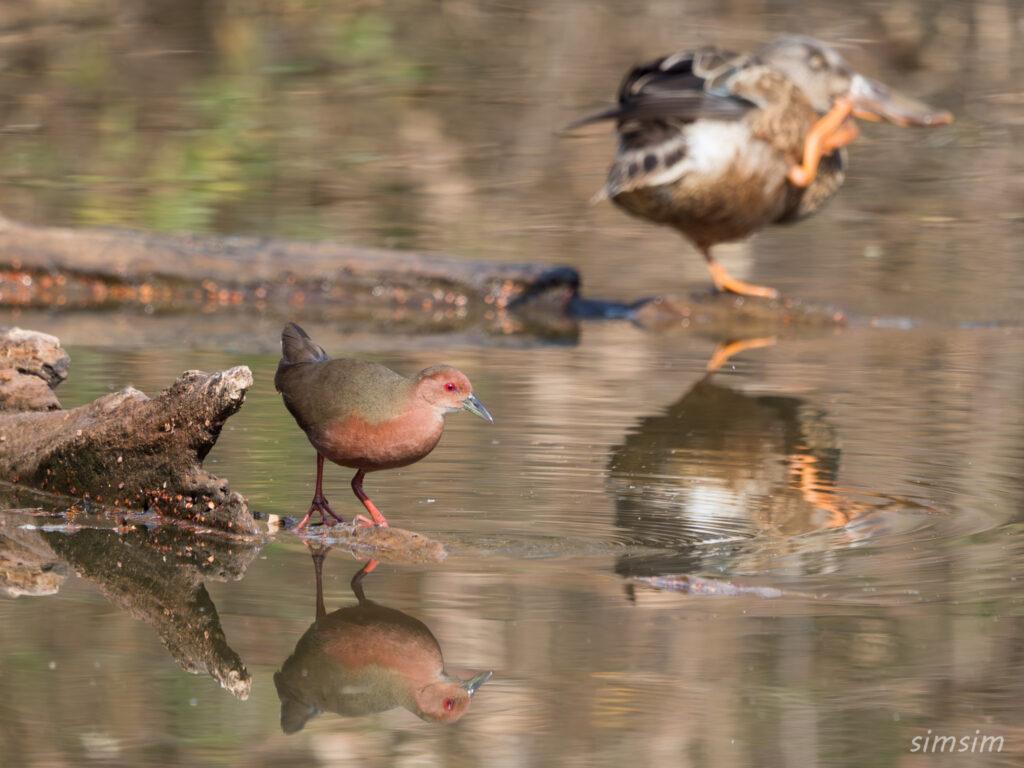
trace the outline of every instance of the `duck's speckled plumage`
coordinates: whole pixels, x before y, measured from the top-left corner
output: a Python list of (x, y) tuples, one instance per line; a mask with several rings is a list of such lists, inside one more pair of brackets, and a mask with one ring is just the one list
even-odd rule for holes
[[(834, 195), (844, 180), (846, 157), (842, 145), (857, 137), (852, 115), (905, 124), (943, 124), (949, 116), (900, 99), (883, 86), (855, 73), (835, 50), (811, 38), (794, 36), (777, 39), (753, 54), (738, 54), (713, 47), (667, 56), (633, 68), (620, 85), (617, 105), (576, 121), (575, 126), (598, 120), (616, 120), (620, 143), (603, 194), (633, 215), (676, 228), (704, 253), (719, 288), (774, 296), (774, 291), (733, 281), (710, 257), (710, 248), (717, 243), (744, 238), (767, 224), (793, 221), (816, 211)], [(842, 102), (846, 111), (839, 113), (809, 171), (793, 171), (807, 162), (811, 136), (825, 124), (821, 114), (831, 112)]]

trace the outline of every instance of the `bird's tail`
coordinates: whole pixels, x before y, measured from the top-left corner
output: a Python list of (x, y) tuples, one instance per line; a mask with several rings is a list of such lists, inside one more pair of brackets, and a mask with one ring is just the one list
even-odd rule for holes
[(292, 321), (286, 325), (282, 332), (282, 362), (291, 364), (298, 363), (323, 361), (329, 359), (324, 349), (314, 342), (304, 330)]
[(616, 104), (592, 113), (588, 114), (576, 119), (564, 126), (563, 131), (570, 131), (588, 124), (604, 120), (617, 120), (623, 116), (622, 104)]

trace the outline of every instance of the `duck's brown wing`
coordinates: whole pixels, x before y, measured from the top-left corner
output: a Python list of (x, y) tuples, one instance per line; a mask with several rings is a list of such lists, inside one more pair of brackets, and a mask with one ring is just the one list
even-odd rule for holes
[(601, 120), (617, 120), (620, 126), (631, 123), (689, 123), (700, 119), (739, 120), (756, 105), (730, 93), (728, 85), (731, 76), (748, 61), (747, 57), (712, 47), (676, 54), (634, 67), (626, 76), (619, 88), (617, 104), (574, 121), (567, 128), (573, 128)]

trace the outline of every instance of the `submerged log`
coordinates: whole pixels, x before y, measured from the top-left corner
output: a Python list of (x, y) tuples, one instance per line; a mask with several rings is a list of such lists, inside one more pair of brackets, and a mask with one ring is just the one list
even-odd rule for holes
[[(187, 371), (154, 399), (131, 387), (102, 397), (91, 403), (72, 410), (55, 409), (0, 413), (0, 479), (128, 511), (143, 509), (240, 534), (253, 536), (259, 532), (242, 496), (229, 490), (228, 483), (203, 470), (202, 461), (214, 445), (227, 418), (239, 410), (253, 381), (249, 368), (240, 366), (218, 372)], [(0, 378), (0, 402), (11, 402)], [(19, 328), (7, 334), (25, 334)]]
[(632, 318), (639, 326), (662, 332), (676, 330), (709, 333), (717, 338), (744, 338), (788, 332), (830, 331), (847, 326), (848, 318), (844, 312), (834, 307), (811, 304), (789, 298), (768, 299), (725, 294), (709, 293), (685, 300), (670, 295), (636, 303)]
[[(379, 562), (420, 565), (445, 561), (448, 551), (442, 543), (416, 532), (394, 527), (383, 527), (360, 525), (352, 522), (311, 525), (306, 533), (312, 537), (304, 539), (307, 547), (311, 547), (311, 541), (319, 540), (324, 547), (348, 551), (355, 558), (375, 560)], [(285, 523), (294, 524), (294, 519), (283, 519), (271, 516), (270, 529), (285, 528)]]

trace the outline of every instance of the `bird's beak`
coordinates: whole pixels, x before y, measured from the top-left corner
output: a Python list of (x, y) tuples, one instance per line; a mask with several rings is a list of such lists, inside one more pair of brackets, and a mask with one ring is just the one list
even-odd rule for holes
[(877, 121), (883, 120), (902, 126), (935, 126), (953, 123), (953, 115), (947, 111), (935, 110), (928, 106), (890, 90), (887, 86), (856, 73), (851, 81), (848, 97), (853, 105), (853, 114), (859, 118)]
[(494, 420), (480, 401), (472, 393), (461, 403), (464, 409), (493, 424)]
[(471, 698), (477, 689), (491, 678), (493, 674), (493, 670), (479, 673), (468, 680), (464, 681), (461, 686), (467, 693)]

